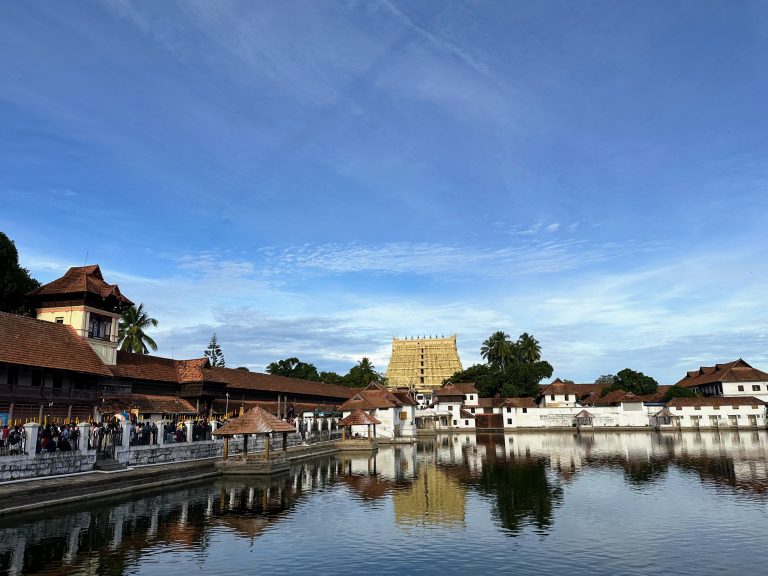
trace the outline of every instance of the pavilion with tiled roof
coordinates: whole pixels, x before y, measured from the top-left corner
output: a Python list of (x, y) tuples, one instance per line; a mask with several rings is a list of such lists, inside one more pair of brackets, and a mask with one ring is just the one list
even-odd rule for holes
[[(354, 426), (367, 426), (368, 430), (367, 438), (372, 442), (376, 434), (376, 425), (380, 425), (381, 421), (360, 409), (355, 409), (351, 414), (340, 420), (338, 424), (342, 427), (342, 441), (347, 442), (347, 428), (351, 428)], [(373, 436), (371, 433), (371, 427), (373, 427)]]
[(274, 416), (262, 408), (257, 406), (239, 417), (226, 423), (220, 428), (214, 431), (212, 435), (225, 437), (223, 460), (227, 460), (229, 438), (236, 435), (242, 435), (244, 440), (243, 445), (243, 460), (247, 460), (248, 453), (247, 443), (249, 435), (265, 435), (265, 460), (270, 460), (270, 444), (269, 440), (270, 434), (277, 432), (283, 435), (283, 452), (287, 452), (287, 433), (297, 432), (294, 426)]

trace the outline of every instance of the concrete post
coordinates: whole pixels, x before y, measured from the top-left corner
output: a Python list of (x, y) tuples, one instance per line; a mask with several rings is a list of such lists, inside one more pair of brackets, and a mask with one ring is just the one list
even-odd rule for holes
[(119, 422), (123, 430), (122, 437), (122, 448), (128, 449), (130, 445), (130, 433), (131, 425), (130, 421)]
[(157, 421), (155, 424), (158, 430), (157, 435), (157, 446), (163, 446), (165, 442), (165, 423), (162, 421)]
[(25, 453), (34, 455), (36, 452), (37, 440), (38, 436), (39, 424), (35, 422), (29, 422), (23, 426), (26, 436), (26, 440)]
[(193, 436), (193, 421), (191, 420), (185, 420), (184, 423), (186, 427), (186, 441), (188, 442), (192, 442)]
[[(82, 451), (87, 451), (90, 439), (90, 426), (88, 422), (83, 422), (77, 425), (79, 433), (79, 449)], [(95, 450), (95, 446), (93, 449)]]

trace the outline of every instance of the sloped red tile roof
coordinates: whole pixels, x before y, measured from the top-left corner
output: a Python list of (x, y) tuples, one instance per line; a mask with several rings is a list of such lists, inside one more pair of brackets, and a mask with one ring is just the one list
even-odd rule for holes
[(622, 390), (614, 390), (602, 397), (594, 398), (594, 404), (595, 406), (619, 403), (635, 403), (642, 402), (641, 398), (633, 393)]
[(280, 376), (227, 368), (201, 368), (205, 381), (224, 383), (231, 389), (242, 389), (266, 391), (291, 395), (307, 395), (343, 401), (349, 398), (356, 390), (337, 385)]
[(391, 394), (400, 400), (403, 405), (411, 405), (413, 406), (418, 404), (412, 397), (408, 391), (403, 391), (397, 390), (399, 391), (392, 391)]
[(684, 378), (677, 382), (677, 385), (689, 387), (712, 383), (725, 382), (763, 382), (768, 381), (768, 373), (764, 372), (753, 367), (741, 358), (731, 362), (716, 365), (711, 367), (701, 367), (696, 371), (689, 371)]
[(645, 402), (658, 402), (662, 401), (667, 392), (671, 385), (659, 385), (657, 390), (658, 391), (652, 394), (642, 395), (638, 396)]
[(151, 380), (169, 382), (178, 382), (178, 377), (175, 360), (155, 356), (117, 351), (117, 365), (111, 368), (113, 373), (120, 378), (144, 380)]
[[(243, 401), (239, 399), (231, 398), (228, 403), (225, 399), (213, 399), (214, 412), (220, 413), (224, 413), (227, 408), (231, 411), (238, 409), (242, 404), (248, 409), (259, 406), (274, 415), (276, 415), (278, 411), (277, 401)], [(339, 408), (337, 404), (329, 404), (306, 402), (291, 402), (294, 408), (296, 418), (305, 412), (311, 412), (318, 411), (327, 414), (339, 412)], [(281, 406), (282, 410), (285, 407)]]
[(755, 397), (750, 396), (746, 397), (731, 397), (711, 396), (709, 397), (679, 398), (673, 398), (667, 403), (666, 407), (685, 407), (708, 406), (742, 406), (746, 405), (755, 406), (762, 406), (767, 403)]
[(558, 378), (547, 385), (540, 387), (540, 394), (555, 395), (573, 394), (578, 397), (582, 397), (594, 393), (599, 394), (606, 385), (590, 383), (576, 383), (564, 382)]
[(130, 306), (134, 303), (120, 293), (119, 286), (109, 284), (104, 281), (99, 265), (91, 265), (80, 267), (71, 267), (63, 276), (28, 293), (29, 297), (50, 296), (58, 296), (88, 293), (97, 295), (104, 298), (114, 297), (121, 305)]
[(475, 419), (475, 414), (468, 411), (464, 409), (460, 409), (460, 418), (469, 419)]
[(66, 370), (77, 372), (111, 376), (111, 372), (94, 351), (85, 339), (81, 338), (71, 326), (0, 312), (0, 362), (44, 368)]
[(114, 413), (126, 410), (137, 409), (141, 412), (145, 413), (196, 414), (197, 410), (186, 400), (179, 398), (155, 395), (132, 394), (120, 395), (122, 396), (107, 397), (99, 406), (101, 413)]
[(183, 360), (176, 361), (176, 369), (179, 382), (201, 382), (205, 379), (204, 368), (209, 368), (210, 364), (207, 358), (197, 358), (199, 359)]
[(506, 398), (479, 398), (477, 401), (477, 407), (486, 408), (490, 408), (497, 407), (501, 406), (504, 402)]
[(526, 408), (535, 408), (536, 404), (533, 398), (527, 397), (511, 397), (509, 398), (505, 398), (501, 406), (503, 407)]
[(257, 406), (238, 418), (229, 421), (220, 428), (213, 432), (214, 435), (219, 435), (226, 436), (240, 434), (264, 434), (272, 432), (295, 432), (296, 428), (284, 421), (279, 419), (262, 408)]
[(366, 410), (382, 408), (400, 407), (404, 405), (397, 397), (385, 390), (375, 390), (365, 389), (363, 390), (357, 390), (355, 394), (340, 406), (340, 410), (345, 411), (351, 411), (357, 409)]
[(436, 389), (433, 393), (439, 396), (446, 396), (470, 394), (479, 394), (474, 383), (469, 382), (455, 383), (449, 382), (440, 388)]
[(338, 424), (342, 426), (365, 425), (377, 425), (381, 424), (381, 421), (360, 409), (355, 409), (350, 415), (340, 420)]

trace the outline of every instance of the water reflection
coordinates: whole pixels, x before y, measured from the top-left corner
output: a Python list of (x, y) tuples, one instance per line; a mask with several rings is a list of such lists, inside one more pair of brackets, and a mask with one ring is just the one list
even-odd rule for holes
[(672, 471), (708, 489), (727, 492), (737, 500), (765, 501), (768, 484), (768, 435), (764, 432), (695, 433), (521, 433), (501, 435), (459, 434), (426, 439), (416, 444), (381, 447), (377, 453), (320, 458), (295, 465), (289, 474), (268, 481), (250, 478), (222, 479), (142, 495), (109, 504), (87, 506), (6, 521), (0, 532), (0, 570), (9, 574), (73, 574), (120, 575), (135, 572), (142, 563), (182, 551), (195, 556), (204, 565), (216, 536), (254, 542), (270, 532), (283, 530), (281, 524), (301, 510), (303, 501), (320, 493), (346, 491), (346, 498), (338, 498), (338, 507), (353, 501), (375, 513), (389, 513), (394, 528), (440, 533), (472, 529), (467, 510), (483, 500), (504, 533), (518, 537), (529, 527), (540, 534), (551, 533), (559, 519), (558, 513), (568, 498), (568, 486), (588, 474), (605, 473), (638, 492), (667, 484)]

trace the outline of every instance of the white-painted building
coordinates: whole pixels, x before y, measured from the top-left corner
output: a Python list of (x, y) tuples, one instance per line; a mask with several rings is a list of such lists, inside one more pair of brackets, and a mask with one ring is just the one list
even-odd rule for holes
[[(416, 402), (407, 391), (390, 391), (380, 383), (373, 382), (364, 389), (355, 394), (339, 407), (344, 418), (357, 409), (361, 409), (379, 420), (381, 424), (376, 426), (376, 438), (412, 437), (416, 436)], [(367, 435), (367, 426), (356, 427), (352, 426), (352, 434)]]
[(670, 415), (670, 423), (661, 426), (665, 427), (692, 428), (764, 428), (766, 424), (766, 404), (757, 397), (698, 397), (696, 398), (676, 398), (671, 400), (666, 407)]
[(755, 397), (768, 402), (768, 373), (756, 369), (740, 358), (732, 362), (706, 367), (701, 367), (697, 370), (688, 372), (677, 384), (693, 390), (703, 396), (746, 397)]

